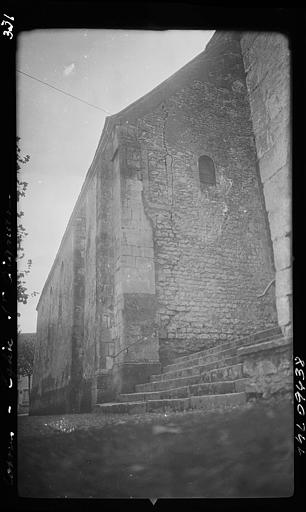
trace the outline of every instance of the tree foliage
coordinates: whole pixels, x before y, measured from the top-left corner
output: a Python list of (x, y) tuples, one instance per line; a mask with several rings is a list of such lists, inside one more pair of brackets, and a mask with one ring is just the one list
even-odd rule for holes
[[(32, 260), (28, 259), (25, 265), (22, 268), (21, 261), (25, 256), (23, 244), (24, 239), (28, 234), (21, 221), (19, 220), (23, 217), (24, 213), (19, 207), (17, 213), (17, 258), (18, 262), (17, 275), (17, 299), (19, 303), (27, 304), (29, 296), (33, 296), (37, 295), (37, 292), (28, 293), (26, 286), (26, 277), (29, 273), (32, 265)], [(22, 197), (25, 196), (28, 183), (21, 179), (21, 171), (22, 165), (25, 165), (30, 159), (29, 155), (22, 156), (20, 147), (19, 145), (20, 137), (17, 137), (16, 143), (17, 165), (17, 200), (19, 204)]]
[(35, 344), (34, 340), (31, 338), (24, 338), (18, 345), (18, 352), (17, 371), (20, 376), (28, 376), (32, 375), (33, 371)]

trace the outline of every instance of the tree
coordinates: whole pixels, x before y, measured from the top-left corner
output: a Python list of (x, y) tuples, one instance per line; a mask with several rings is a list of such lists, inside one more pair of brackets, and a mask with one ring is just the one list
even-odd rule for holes
[(19, 337), (20, 342), (18, 348), (18, 354), (17, 369), (18, 375), (23, 376), (28, 376), (28, 383), (29, 391), (30, 393), (31, 376), (33, 372), (34, 355), (35, 347), (35, 343), (32, 337), (23, 338)]
[[(17, 268), (17, 299), (19, 303), (27, 304), (29, 296), (35, 296), (39, 292), (33, 292), (29, 294), (26, 287), (26, 276), (29, 274), (32, 262), (29, 258), (26, 264), (26, 268), (22, 268), (20, 262), (25, 256), (23, 244), (24, 239), (28, 234), (25, 229), (20, 220), (25, 213), (18, 207), (17, 216)], [(26, 338), (21, 341), (18, 347), (17, 370), (19, 376), (28, 376), (28, 387), (30, 392), (31, 376), (33, 372), (33, 368), (35, 344), (33, 338)], [(29, 161), (30, 155), (22, 156), (19, 144), (20, 139), (18, 136), (16, 142), (17, 166), (17, 201), (20, 205), (19, 201), (25, 196), (28, 183), (22, 180), (20, 176), (21, 166), (25, 164)], [(22, 340), (20, 336), (18, 340)]]
[[(26, 286), (26, 277), (29, 273), (32, 265), (32, 260), (28, 259), (25, 268), (21, 268), (20, 261), (25, 257), (23, 243), (24, 239), (28, 234), (22, 223), (20, 220), (25, 213), (18, 208), (17, 215), (18, 220), (17, 231), (17, 259), (18, 263), (17, 270), (17, 299), (19, 303), (26, 304), (29, 297)], [(20, 137), (17, 137), (16, 142), (17, 164), (17, 202), (19, 202), (25, 195), (28, 183), (21, 180), (20, 174), (21, 166), (27, 163), (30, 159), (30, 155), (21, 156), (21, 150), (19, 145)], [(36, 296), (39, 292), (32, 292), (30, 296)]]

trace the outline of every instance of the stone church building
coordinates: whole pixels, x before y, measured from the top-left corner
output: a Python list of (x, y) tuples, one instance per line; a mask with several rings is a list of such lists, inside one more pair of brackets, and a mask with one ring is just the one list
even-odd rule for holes
[[(32, 414), (90, 411), (98, 404), (120, 403), (122, 396), (146, 391), (158, 394), (159, 401), (180, 394), (165, 395), (165, 389), (148, 385), (164, 380), (162, 371), (172, 372), (169, 382), (198, 358), (208, 370), (208, 354), (220, 354), (232, 347), (239, 347), (238, 362), (243, 365), (243, 379), (254, 393), (265, 394), (290, 390), (292, 345), (290, 99), (290, 57), (287, 39), (280, 33), (216, 32), (204, 51), (159, 86), (117, 114), (107, 118), (98, 146), (38, 303), (37, 338), (30, 409)], [(192, 387), (194, 371), (178, 375)], [(181, 381), (173, 384), (176, 389), (182, 389)]]

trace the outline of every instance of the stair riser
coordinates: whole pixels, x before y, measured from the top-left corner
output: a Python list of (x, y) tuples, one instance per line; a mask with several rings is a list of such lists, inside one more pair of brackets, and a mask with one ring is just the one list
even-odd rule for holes
[(221, 359), (225, 359), (226, 357), (230, 357), (236, 355), (238, 349), (234, 348), (229, 348), (229, 349), (214, 353), (215, 354), (210, 354), (203, 356), (199, 356), (195, 358), (189, 360), (185, 362), (165, 366), (162, 373), (167, 373), (180, 370), (185, 368), (189, 368), (193, 366), (202, 365), (208, 363), (217, 362)]
[(146, 401), (139, 404), (121, 403), (109, 405), (103, 404), (99, 404), (95, 406), (94, 411), (95, 413), (112, 414), (146, 414)]
[(141, 393), (121, 394), (118, 399), (119, 402), (132, 402), (152, 400), (186, 398), (194, 396), (213, 394), (220, 394), (240, 392), (244, 391), (246, 379), (241, 379), (237, 381), (233, 381), (210, 383), (195, 384), (190, 386), (186, 386), (181, 388), (171, 389), (166, 391)]
[(246, 395), (245, 391), (248, 380), (243, 377), (243, 366), (241, 362), (242, 358), (237, 355), (237, 349), (241, 347), (282, 338), (281, 328), (276, 327), (219, 345), (199, 352), (176, 358), (172, 364), (165, 367), (162, 374), (151, 376), (151, 382), (135, 385), (136, 393), (122, 394), (119, 399), (123, 402), (99, 404), (95, 407), (95, 411), (104, 414), (122, 413), (133, 414), (143, 414), (153, 412), (170, 412), (196, 409), (213, 410), (220, 407), (224, 408), (243, 405), (246, 401)]
[(200, 375), (193, 376), (173, 379), (148, 383), (144, 384), (140, 384), (135, 386), (136, 392), (144, 392), (161, 391), (168, 390), (181, 387), (208, 382), (220, 381), (229, 380), (235, 380), (239, 379), (243, 377), (242, 372), (242, 364), (238, 363), (238, 364), (231, 366), (204, 372)]
[(242, 363), (238, 363), (238, 364), (221, 368), (217, 368), (211, 371), (210, 374), (210, 381), (212, 382), (221, 381), (236, 380), (244, 377), (243, 374), (243, 367)]
[(259, 339), (253, 338), (245, 340), (237, 340), (237, 349), (244, 346), (247, 346), (255, 344), (263, 343), (277, 339), (283, 338), (283, 335), (278, 333), (276, 334), (272, 336), (272, 335), (266, 338), (261, 338)]
[(237, 384), (235, 381), (226, 381), (228, 382), (209, 383), (199, 384), (193, 385), (189, 387), (190, 396), (219, 395), (240, 392), (244, 391), (245, 383), (246, 382)]
[(201, 351), (192, 353), (188, 355), (179, 357), (174, 359), (173, 364), (177, 364), (188, 361), (194, 359), (196, 355), (199, 357), (203, 357), (220, 352), (220, 348), (222, 351), (231, 348), (238, 348), (238, 347), (255, 343), (258, 343), (262, 341), (268, 341), (274, 339), (276, 339), (282, 335), (281, 328), (276, 328), (272, 333), (264, 335), (264, 334), (257, 336), (254, 334), (248, 337), (239, 339), (224, 343), (215, 347)]
[(246, 402), (246, 394), (243, 392), (239, 393), (236, 393), (220, 395), (195, 396), (190, 398), (190, 409), (196, 409), (213, 410), (218, 407), (232, 407), (244, 405)]
[(171, 412), (184, 411), (192, 409), (196, 409), (213, 410), (219, 407), (230, 407), (242, 405), (246, 402), (246, 397), (245, 393), (233, 393), (229, 394), (219, 395), (195, 396), (176, 400), (157, 400), (135, 404), (131, 403), (125, 403), (106, 405), (97, 405), (94, 412), (106, 414), (118, 413), (139, 414), (144, 414), (147, 412)]
[(282, 331), (280, 327), (276, 325), (276, 327), (269, 329), (265, 331), (257, 332), (251, 335), (241, 339), (245, 340), (249, 340), (253, 343), (254, 342), (269, 338), (274, 336), (277, 335), (277, 336), (282, 335)]
[(174, 359), (172, 363), (169, 366), (180, 364), (191, 360), (195, 358), (195, 356), (205, 357), (208, 355), (214, 355), (222, 351), (227, 350), (233, 348), (237, 348), (237, 341), (235, 340), (231, 340), (233, 341), (224, 342), (213, 347), (205, 349), (202, 350), (197, 352), (193, 352), (187, 355), (178, 357)]
[(118, 400), (122, 402), (137, 401), (157, 400), (164, 399), (171, 399), (184, 398), (189, 397), (189, 387), (185, 385), (185, 387), (157, 392), (149, 392), (139, 393), (123, 394), (119, 395)]
[(202, 365), (197, 365), (193, 367), (189, 368), (185, 368), (174, 372), (170, 372), (157, 375), (153, 375), (150, 377), (150, 381), (153, 382), (183, 377), (200, 375), (204, 372), (212, 370), (216, 368), (232, 365), (238, 363), (238, 356), (233, 356), (228, 358), (226, 357), (221, 358), (217, 361), (214, 361), (210, 363), (206, 363)]

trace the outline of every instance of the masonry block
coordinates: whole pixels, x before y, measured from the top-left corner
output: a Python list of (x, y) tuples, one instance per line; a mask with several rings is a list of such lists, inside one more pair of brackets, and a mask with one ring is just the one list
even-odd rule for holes
[[(97, 384), (100, 396), (128, 391), (148, 376), (160, 358), (169, 359), (219, 345), (249, 331), (263, 330), (277, 321), (275, 296), (271, 289), (260, 301), (255, 297), (273, 278), (275, 273), (258, 167), (259, 160), (277, 271), (276, 290), (280, 312), (286, 309), (285, 297), (291, 293), (291, 283), (287, 272), (288, 254), (285, 238), (291, 230), (288, 140), (288, 52), (278, 36), (258, 33), (240, 41), (240, 34), (224, 32), (215, 35), (205, 51), (171, 78), (122, 112), (108, 118), (96, 153), (42, 294), (38, 308), (38, 336), (40, 348), (35, 360), (34, 393), (37, 408), (52, 401), (62, 408), (69, 390), (68, 402), (74, 402), (73, 411), (88, 400), (96, 365), (109, 366), (108, 345), (113, 343), (115, 355), (121, 348), (120, 356), (105, 378), (105, 390)], [(209, 168), (202, 168), (203, 156), (210, 162)], [(287, 313), (277, 312), (283, 325)], [(163, 340), (159, 354), (159, 335)], [(78, 247), (73, 242), (75, 233)]]
[(280, 396), (292, 396), (293, 388), (293, 375), (292, 352), (292, 338), (282, 339), (262, 343), (238, 350), (238, 354), (242, 354), (243, 361), (243, 374), (246, 379), (245, 389), (246, 393), (262, 395), (263, 397)]
[(292, 310), (291, 297), (288, 295), (284, 295), (286, 296), (281, 296), (276, 298), (278, 317), (278, 322), (280, 326), (285, 326), (291, 322), (292, 318)]
[(129, 266), (125, 266), (121, 268), (121, 282), (124, 293), (142, 293), (155, 294), (155, 277), (154, 264), (152, 260), (148, 260), (146, 263), (138, 264), (133, 267)]
[(291, 187), (289, 174), (289, 170), (288, 166), (283, 167), (267, 181), (264, 184), (264, 194), (266, 206), (268, 212), (272, 212), (279, 209), (280, 203), (284, 209), (284, 201), (291, 202)]
[(273, 245), (274, 257), (275, 267), (277, 271), (285, 269), (291, 266), (292, 262), (291, 253), (291, 238), (287, 236), (288, 237), (283, 237), (278, 239), (274, 241)]
[(161, 366), (159, 362), (154, 362), (148, 363), (144, 362), (140, 363), (134, 362), (124, 363), (114, 366), (109, 377), (109, 388), (114, 396), (117, 396), (121, 393), (131, 393), (135, 392), (135, 385), (142, 383), (149, 382), (150, 376), (161, 371)]
[(292, 294), (292, 269), (290, 268), (285, 268), (287, 269), (280, 270), (276, 272), (276, 296), (277, 298)]
[(128, 348), (122, 355), (125, 361), (135, 361), (139, 362), (154, 361), (159, 361), (158, 355), (159, 339), (158, 341), (156, 318), (156, 309), (157, 305), (155, 295), (142, 293), (126, 293), (124, 296), (124, 308), (123, 312), (124, 332), (124, 346)]
[(291, 222), (292, 218), (291, 211), (291, 199), (288, 198), (279, 203), (277, 209), (271, 212), (268, 212), (269, 223), (270, 227), (271, 235), (273, 242), (277, 239), (289, 235), (292, 231), (292, 224)]
[(289, 293), (291, 288), (288, 278), (279, 273), (291, 264), (290, 247), (286, 238), (291, 232), (291, 159), (290, 136), (290, 57), (288, 43), (288, 39), (282, 34), (257, 33), (255, 37), (245, 32), (240, 40), (245, 67), (252, 117), (252, 121), (256, 143), (261, 179), (264, 185), (263, 189), (273, 245), (275, 266), (277, 271), (276, 280), (277, 312), (280, 325), (286, 324), (289, 319), (289, 311), (285, 304), (286, 299), (280, 297)]
[(260, 158), (259, 163), (261, 179), (263, 183), (270, 179), (277, 171), (285, 167), (285, 171), (289, 177), (291, 174), (289, 165), (291, 164), (290, 145), (290, 137), (289, 126), (285, 126), (278, 138), (270, 149)]

